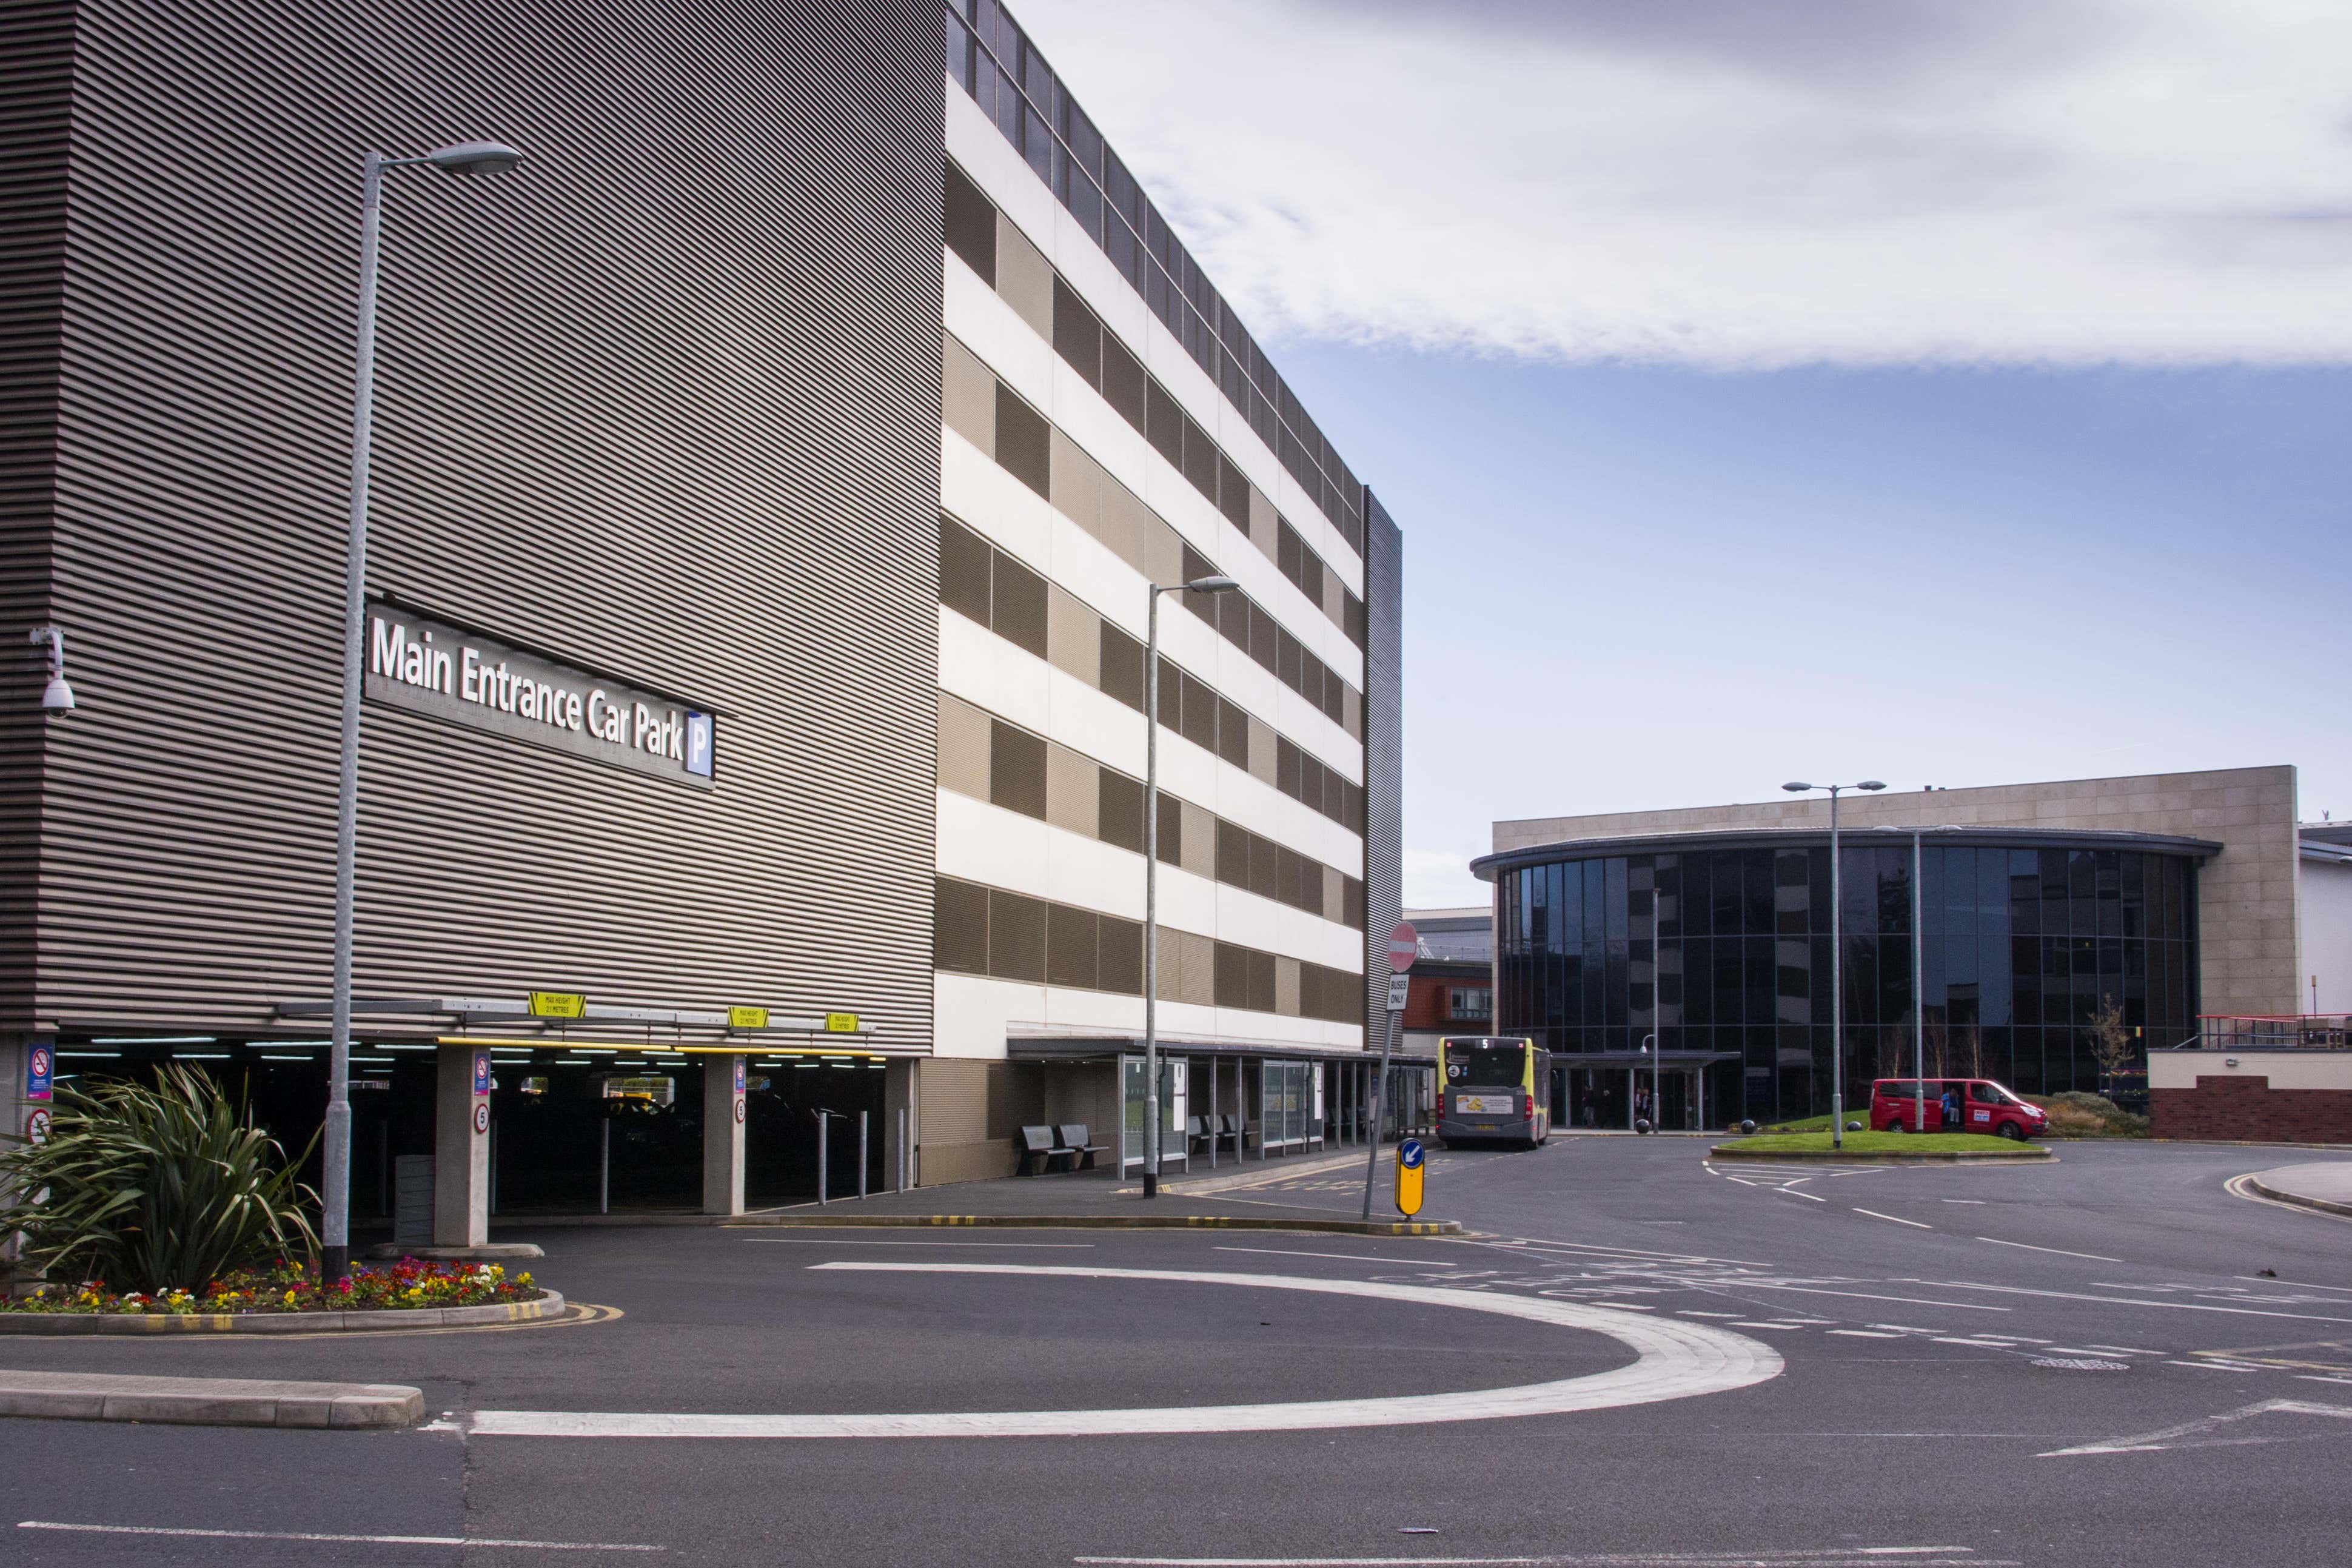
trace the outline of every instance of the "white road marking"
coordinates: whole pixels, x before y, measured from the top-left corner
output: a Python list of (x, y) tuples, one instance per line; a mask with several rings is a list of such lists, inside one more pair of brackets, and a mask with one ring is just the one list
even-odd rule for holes
[(1831, 1289), (1824, 1287), (1807, 1287), (1756, 1281), (1742, 1280), (1738, 1283), (1741, 1289), (1759, 1289), (1842, 1296), (1856, 1299), (1927, 1305), (1951, 1310), (2010, 1311), (2013, 1309), (1977, 1303), (1958, 1302)]
[(1920, 1222), (1912, 1221), (1855, 1206), (1852, 1212), (1916, 1228), (1934, 1228), (1933, 1226)]
[(2225, 1372), (2241, 1372), (2267, 1369), (2250, 1368), (2220, 1364), (2205, 1361), (2168, 1360), (2163, 1364)]
[(647, 1552), (666, 1552), (667, 1547), (654, 1544), (566, 1542), (439, 1536), (302, 1532), (92, 1524), (23, 1520), (16, 1528), (38, 1531), (138, 1536), (335, 1543), (348, 1543)]
[(2165, 1352), (2137, 1348), (2095, 1344), (2089, 1347), (2095, 1351), (2114, 1354), (2137, 1355), (2160, 1355)]
[(474, 1413), (467, 1428), (475, 1436), (709, 1437), (1061, 1436), (1328, 1429), (1491, 1419), (1613, 1408), (1726, 1392), (1770, 1380), (1784, 1369), (1780, 1356), (1765, 1343), (1713, 1325), (1678, 1322), (1578, 1303), (1445, 1287), (1265, 1274), (988, 1263), (877, 1262), (814, 1264), (813, 1270), (1012, 1276), (1129, 1282), (1191, 1283), (1310, 1293), (1478, 1311), (1608, 1336), (1638, 1352), (1632, 1365), (1542, 1384), (1433, 1394), (1235, 1405), (1048, 1411), (745, 1415), (487, 1410)]
[(1850, 1337), (1862, 1337), (1883, 1340), (1905, 1338), (1904, 1334), (1877, 1331), (1844, 1329), (1832, 1329), (1827, 1331), (1832, 1335)]
[(1713, 1311), (1697, 1310), (1679, 1310), (1677, 1315), (1716, 1319), (1736, 1319), (1737, 1313)]
[(2015, 1348), (2001, 1342), (1972, 1338), (1944, 1336), (1933, 1336), (1931, 1342), (1960, 1345), (1972, 1348), (2010, 1350)]
[(2097, 1296), (2081, 1293), (1999, 1286), (1956, 1281), (1937, 1281), (1919, 1279), (1912, 1282), (1940, 1287), (2101, 1303), (2268, 1317), (2335, 1323), (2352, 1323), (2351, 1319), (2197, 1303), (2147, 1300), (2131, 1298)]
[(1738, 1553), (1652, 1552), (1496, 1557), (1390, 1556), (1379, 1557), (1195, 1557), (1076, 1556), (1072, 1563), (1090, 1568), (1856, 1568), (1860, 1565), (1891, 1563), (1929, 1568), (2019, 1568), (2015, 1560), (1980, 1558), (1969, 1547), (1930, 1546), (1771, 1550)]
[(1975, 1206), (1985, 1206), (1986, 1200), (1967, 1200), (1946, 1197), (1939, 1201), (1948, 1204), (1970, 1205)]
[(1820, 1195), (1796, 1190), (1792, 1188), (1782, 1189), (1787, 1195), (1792, 1195), (1818, 1202), (1826, 1202), (1827, 1200)]
[(2318, 1374), (2297, 1373), (2299, 1380), (2326, 1382), (2340, 1385), (2352, 1385), (2352, 1378), (2329, 1376)]
[(1240, 1246), (1216, 1246), (1212, 1250), (1243, 1253), (1252, 1253), (1364, 1261), (1411, 1267), (1425, 1266), (1453, 1268), (1462, 1267), (1457, 1264), (1431, 1259), (1380, 1257), (1366, 1255), (1336, 1254), (1328, 1252)]
[(1733, 1322), (1732, 1327), (1749, 1329), (1759, 1329), (1787, 1331), (1792, 1331), (1801, 1325), (1770, 1322), (1740, 1321)]
[(777, 1237), (754, 1237), (744, 1238), (756, 1244), (792, 1245), (824, 1247), (979, 1247), (1029, 1249), (1091, 1249), (1097, 1245), (1093, 1243), (1028, 1243), (985, 1241), (905, 1240), (837, 1240), (823, 1238)]
[(2285, 1414), (2352, 1420), (2352, 1406), (2319, 1404), (2306, 1401), (2273, 1399), (2159, 1430), (2047, 1452), (2037, 1457), (2061, 1457), (2150, 1451), (2210, 1446), (2260, 1444), (2276, 1440), (2269, 1437), (2213, 1436), (2222, 1426), (2263, 1415)]
[(2073, 1257), (2095, 1260), (2122, 1263), (2123, 1259), (2099, 1255), (2095, 1255), (2051, 1247), (2036, 1246), (1987, 1237), (1978, 1237), (1979, 1240), (1997, 1245), (2057, 1255)]

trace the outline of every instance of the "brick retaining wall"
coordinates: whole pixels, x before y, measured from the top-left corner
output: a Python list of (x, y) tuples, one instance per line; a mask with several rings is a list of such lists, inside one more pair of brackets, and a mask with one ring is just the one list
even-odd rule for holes
[(2352, 1142), (2352, 1089), (2270, 1089), (2267, 1078), (2252, 1076), (2199, 1076), (2194, 1089), (2158, 1089), (2150, 1090), (2151, 1133), (2156, 1138), (2294, 1142)]

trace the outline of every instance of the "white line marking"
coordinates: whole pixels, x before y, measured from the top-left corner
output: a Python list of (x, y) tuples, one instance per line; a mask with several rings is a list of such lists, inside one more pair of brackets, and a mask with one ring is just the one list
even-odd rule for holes
[(1929, 1568), (2020, 1568), (2015, 1560), (1983, 1559), (1968, 1547), (1870, 1547), (1768, 1551), (1738, 1553), (1660, 1552), (1498, 1557), (1388, 1556), (1384, 1557), (1205, 1557), (1077, 1556), (1072, 1563), (1089, 1568), (1853, 1568), (1856, 1565), (1890, 1563)]
[(1906, 1337), (1904, 1334), (1876, 1331), (1844, 1329), (1832, 1329), (1827, 1331), (1832, 1335), (1850, 1337), (1863, 1337), (1881, 1340), (1900, 1339)]
[(1796, 1190), (1792, 1188), (1784, 1188), (1780, 1189), (1788, 1195), (1792, 1195), (1816, 1202), (1826, 1202), (1827, 1200), (1820, 1195)]
[(2352, 1385), (2352, 1378), (2339, 1377), (2305, 1373), (2297, 1375), (2300, 1380), (2326, 1382), (2340, 1385)]
[(2137, 1348), (2095, 1344), (2090, 1346), (2091, 1350), (2111, 1354), (2139, 1355), (2160, 1355), (2164, 1352)]
[(2240, 1372), (2252, 1370), (2263, 1370), (2220, 1364), (2204, 1361), (2168, 1360), (2163, 1364), (2225, 1372)]
[(2352, 1407), (2295, 1400), (2273, 1399), (2152, 1432), (2051, 1451), (2036, 1457), (2062, 1457), (2148, 1451), (2210, 1446), (2261, 1444), (2272, 1440), (2264, 1437), (2225, 1437), (2208, 1435), (2223, 1425), (2273, 1413), (2352, 1419)]
[(1933, 1226), (1920, 1222), (1912, 1221), (1855, 1206), (1852, 1212), (1916, 1228), (1934, 1228)]
[(1841, 1296), (1857, 1299), (1927, 1305), (1951, 1310), (2010, 1311), (2013, 1309), (1975, 1303), (1957, 1302), (1864, 1292), (1742, 1280), (1738, 1283), (1741, 1289), (1761, 1289)]
[(1216, 1246), (1212, 1250), (1361, 1261), (1412, 1267), (1460, 1268), (1459, 1264), (1412, 1258), (1391, 1258), (1363, 1255), (1339, 1254), (1318, 1251), (1235, 1246)]
[(667, 1550), (663, 1545), (412, 1535), (301, 1532), (111, 1525), (22, 1520), (16, 1528), (39, 1531), (161, 1537), (341, 1543), (357, 1543), (552, 1550), (659, 1552)]
[(2290, 1285), (2293, 1289), (2315, 1289), (2352, 1295), (2352, 1289), (2305, 1282), (2292, 1282), (2271, 1279), (2266, 1279), (2260, 1277), (2234, 1276), (2235, 1279), (2268, 1286)]
[(1950, 1198), (1947, 1197), (1939, 1201), (1949, 1204), (1977, 1206), (1985, 1206), (1986, 1200), (1969, 1200)]
[(1022, 1243), (990, 1241), (896, 1240), (836, 1240), (822, 1238), (793, 1238), (755, 1237), (745, 1238), (757, 1244), (794, 1245), (823, 1247), (982, 1247), (1030, 1249), (1092, 1249), (1097, 1243)]
[(1694, 1310), (1678, 1310), (1677, 1315), (1716, 1319), (1737, 1319), (1737, 1313)]
[(2087, 1294), (1952, 1281), (1932, 1281), (1921, 1279), (1915, 1282), (1929, 1285), (2054, 1299), (2097, 1302), (2111, 1305), (2124, 1305), (2256, 1316), (2335, 1323), (2352, 1323), (2352, 1319), (2184, 1302), (2158, 1301), (2120, 1297), (2104, 1297)]
[(1192, 1283), (1338, 1296), (1484, 1312), (1609, 1336), (1638, 1352), (1633, 1365), (1542, 1384), (1444, 1394), (1238, 1405), (1049, 1411), (741, 1415), (485, 1410), (473, 1415), (467, 1430), (476, 1436), (714, 1437), (1066, 1436), (1327, 1429), (1492, 1419), (1619, 1407), (1724, 1392), (1768, 1381), (1784, 1370), (1780, 1355), (1765, 1343), (1718, 1327), (1615, 1311), (1586, 1304), (1446, 1287), (1265, 1274), (989, 1263), (877, 1262), (826, 1261), (813, 1270), (1012, 1276), (1133, 1282)]
[(2009, 1350), (2014, 1348), (2004, 1343), (1971, 1338), (1942, 1336), (1933, 1336), (1931, 1342), (1960, 1345), (1972, 1348)]
[(2079, 1258), (2094, 1260), (2121, 1263), (2126, 1260), (2116, 1258), (2020, 1243), (1987, 1237), (1978, 1237), (1979, 1240), (1993, 1244), (2045, 1253)]

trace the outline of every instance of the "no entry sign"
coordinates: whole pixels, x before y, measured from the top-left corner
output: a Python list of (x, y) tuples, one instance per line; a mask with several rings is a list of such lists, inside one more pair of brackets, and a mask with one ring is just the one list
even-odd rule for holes
[(1412, 967), (1417, 954), (1417, 930), (1410, 921), (1400, 921), (1392, 929), (1389, 949), (1389, 957), (1392, 971), (1400, 974), (1407, 973)]

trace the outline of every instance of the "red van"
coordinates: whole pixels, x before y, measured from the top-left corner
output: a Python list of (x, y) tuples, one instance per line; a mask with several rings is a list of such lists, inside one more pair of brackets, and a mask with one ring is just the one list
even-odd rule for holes
[(2045, 1131), (2046, 1114), (1998, 1083), (1984, 1079), (1955, 1079), (1918, 1080), (1907, 1079), (1877, 1079), (1873, 1086), (1869, 1124), (1873, 1131), (1900, 1132), (1920, 1131), (1914, 1121), (1923, 1087), (1927, 1131), (1991, 1134), (2021, 1142)]

